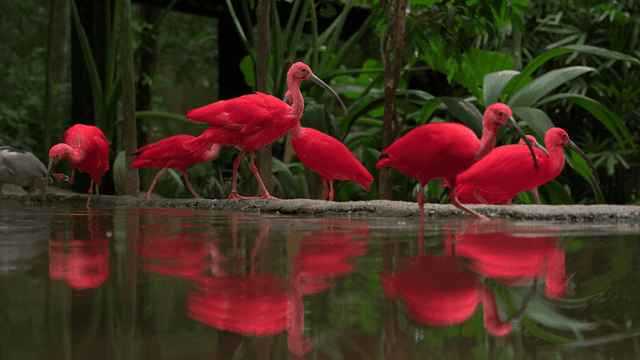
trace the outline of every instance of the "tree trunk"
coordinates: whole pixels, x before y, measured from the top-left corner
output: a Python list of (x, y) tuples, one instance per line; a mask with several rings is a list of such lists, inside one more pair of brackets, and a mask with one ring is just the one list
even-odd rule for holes
[[(386, 8), (388, 24), (382, 39), (382, 46), (384, 69), (384, 82), (385, 104), (383, 119), (382, 150), (386, 149), (396, 139), (401, 127), (398, 122), (397, 115), (397, 111), (396, 92), (400, 78), (403, 61), (403, 53), (405, 30), (405, 15), (407, 7), (407, 0), (387, 0), (380, 3)], [(381, 199), (391, 200), (393, 195), (392, 190), (392, 185), (395, 169), (391, 168), (380, 168), (380, 174), (379, 195)]]
[(64, 83), (67, 79), (68, 60), (67, 62), (69, 39), (70, 15), (69, 0), (50, 0), (49, 17), (49, 37), (47, 53), (45, 94), (45, 154), (47, 154), (51, 146), (52, 131), (58, 127), (58, 119), (62, 118), (64, 105), (62, 102), (63, 97), (61, 91), (57, 85)]
[(134, 76), (133, 53), (131, 38), (131, 0), (122, 0), (121, 12), (120, 31), (120, 63), (122, 74), (122, 88), (121, 99), (123, 106), (123, 114), (124, 122), (123, 139), (125, 155), (125, 194), (138, 197), (139, 193), (139, 181), (138, 170), (131, 169), (131, 165), (134, 157), (133, 153), (137, 150), (137, 143), (135, 88)]
[[(271, 0), (259, 0), (256, 8), (257, 22), (257, 45), (256, 68), (256, 83), (257, 91), (268, 94), (270, 93), (268, 87), (268, 61), (270, 50), (270, 8)], [(268, 192), (273, 192), (272, 171), (272, 145), (270, 144), (258, 151), (257, 162), (258, 171)]]

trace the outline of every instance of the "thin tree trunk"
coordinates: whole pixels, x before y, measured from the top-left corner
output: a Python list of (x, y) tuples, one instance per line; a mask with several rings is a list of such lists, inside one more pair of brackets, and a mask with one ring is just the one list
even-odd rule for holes
[[(396, 138), (398, 132), (401, 127), (398, 122), (397, 115), (397, 111), (396, 92), (400, 78), (403, 61), (403, 54), (405, 31), (405, 15), (407, 7), (407, 0), (387, 0), (380, 3), (386, 8), (388, 24), (382, 39), (382, 47), (384, 67), (384, 81), (385, 105), (383, 119), (382, 150), (386, 149)], [(380, 175), (379, 195), (381, 199), (391, 200), (393, 195), (392, 190), (392, 183), (395, 172), (393, 168), (381, 168)]]
[[(268, 84), (268, 61), (270, 50), (270, 8), (271, 0), (259, 0), (256, 8), (257, 18), (257, 45), (256, 68), (256, 84), (257, 91), (268, 94), (269, 93)], [(258, 151), (257, 162), (258, 171), (268, 192), (273, 192), (272, 171), (272, 145), (270, 144)]]
[(131, 41), (131, 0), (122, 0), (121, 12), (122, 10), (120, 25), (120, 56), (122, 76), (122, 89), (121, 100), (123, 104), (124, 129), (123, 133), (124, 149), (126, 155), (125, 166), (125, 194), (138, 197), (139, 193), (139, 181), (138, 170), (133, 170), (130, 166), (134, 158), (133, 154), (137, 149), (137, 133), (136, 129), (134, 69), (133, 60), (133, 51)]
[(60, 101), (62, 97), (61, 90), (55, 86), (67, 82), (67, 71), (68, 63), (67, 58), (69, 42), (70, 13), (69, 0), (50, 0), (49, 17), (49, 34), (46, 61), (45, 90), (45, 138), (44, 147), (47, 154), (51, 146), (51, 139), (53, 130), (58, 126), (58, 119), (62, 118), (63, 105)]

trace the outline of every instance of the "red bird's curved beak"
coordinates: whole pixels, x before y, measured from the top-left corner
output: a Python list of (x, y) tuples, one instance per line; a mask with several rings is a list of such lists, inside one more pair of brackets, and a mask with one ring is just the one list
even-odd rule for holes
[(583, 158), (590, 168), (594, 175), (595, 179), (598, 184), (600, 183), (599, 177), (596, 170), (594, 165), (590, 159), (588, 157), (573, 141), (569, 140), (566, 146), (570, 149), (576, 152), (579, 156)]
[(524, 141), (526, 143), (530, 150), (533, 158), (535, 170), (537, 171), (538, 169), (537, 159), (533, 150), (531, 142), (527, 139), (526, 135), (522, 129), (520, 127), (512, 116), (510, 116), (507, 120), (506, 126), (507, 126), (517, 133)]
[(333, 89), (314, 74), (313, 73), (309, 75), (308, 80), (310, 80), (323, 88), (336, 98), (339, 102), (345, 114), (345, 116), (348, 116), (348, 112), (346, 107), (342, 101), (339, 96)]

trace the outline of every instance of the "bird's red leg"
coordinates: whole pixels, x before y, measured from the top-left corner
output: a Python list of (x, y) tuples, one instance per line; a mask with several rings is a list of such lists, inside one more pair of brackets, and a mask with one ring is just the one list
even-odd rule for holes
[(270, 195), (263, 182), (259, 174), (254, 162), (254, 153), (252, 150), (251, 155), (251, 169), (255, 176), (259, 184), (263, 191), (264, 195), (259, 198), (263, 199), (277, 199), (277, 198)]
[(70, 184), (73, 184), (74, 182), (75, 173), (75, 169), (72, 169), (71, 176), (68, 180), (67, 182)]
[(247, 199), (247, 198), (239, 196), (237, 192), (237, 172), (239, 165), (239, 163), (242, 158), (246, 152), (247, 151), (243, 149), (234, 162), (233, 167), (233, 180), (232, 191), (228, 198), (227, 197), (227, 202), (231, 199), (233, 199), (236, 203), (238, 200), (242, 200)]
[(418, 203), (420, 211), (421, 220), (424, 222), (426, 218), (425, 216), (424, 209), (424, 187), (421, 183), (418, 197)]
[(93, 186), (94, 182), (92, 178), (90, 185), (90, 187), (88, 193), (88, 199), (86, 207), (89, 209), (89, 205), (92, 193), (93, 193)]
[(483, 204), (488, 204), (482, 197), (479, 192), (480, 192), (481, 188), (480, 187), (476, 187), (478, 188), (475, 188), (473, 193), (475, 198)]
[(147, 199), (150, 199), (151, 197), (152, 191), (156, 183), (160, 177), (167, 169), (168, 168), (163, 168), (157, 173), (148, 191), (144, 197)]
[(329, 189), (328, 187), (326, 178), (322, 178), (323, 182), (323, 186), (324, 188), (323, 193), (322, 200), (326, 200), (329, 193)]
[(188, 190), (189, 189), (196, 199), (200, 199), (200, 198), (195, 191), (190, 183), (188, 179), (187, 172), (185, 171), (183, 171), (183, 173)]
[(329, 199), (329, 201), (333, 201), (334, 197), (334, 193), (333, 180), (330, 180), (329, 182), (330, 186)]
[(537, 187), (530, 190), (529, 190), (538, 205), (542, 205), (541, 204), (538, 192), (538, 188)]
[(451, 195), (450, 200), (451, 204), (460, 209), (468, 213), (474, 217), (481, 219), (486, 219), (488, 218), (471, 210), (467, 208), (460, 203), (456, 193), (455, 190), (455, 183), (454, 181), (450, 181), (448, 182), (452, 185), (451, 188)]

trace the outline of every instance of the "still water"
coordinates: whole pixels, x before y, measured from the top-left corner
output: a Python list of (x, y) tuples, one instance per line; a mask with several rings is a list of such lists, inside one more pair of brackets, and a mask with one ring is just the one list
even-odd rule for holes
[(510, 359), (640, 359), (640, 226), (636, 223), (614, 224), (516, 221), (500, 219), (481, 221), (468, 218), (427, 220), (423, 225), (418, 218), (392, 218), (306, 217), (221, 213), (201, 210), (158, 208), (79, 208), (60, 206), (46, 209), (3, 205), (0, 211), (0, 359)]

